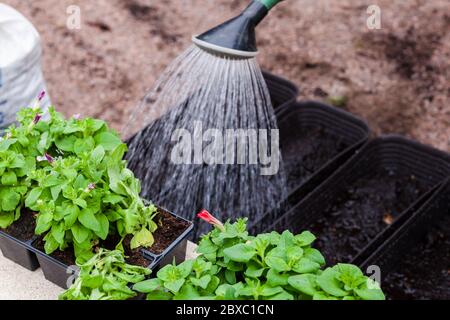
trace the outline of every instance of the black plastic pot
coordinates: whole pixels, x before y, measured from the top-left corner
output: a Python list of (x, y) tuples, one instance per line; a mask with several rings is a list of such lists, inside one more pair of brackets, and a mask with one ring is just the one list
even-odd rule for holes
[[(296, 204), (348, 160), (369, 138), (370, 130), (364, 121), (340, 109), (317, 102), (305, 101), (285, 105), (277, 110), (277, 114), (282, 154), (289, 186), (289, 195), (287, 200), (276, 209), (263, 215), (260, 220), (250, 223), (250, 232), (254, 234), (270, 231), (270, 226), (291, 207)], [(306, 157), (317, 160), (315, 167), (308, 171), (300, 170), (300, 175), (290, 163), (297, 161), (297, 166), (301, 164)], [(325, 154), (320, 154), (320, 148), (326, 148), (327, 140), (338, 147), (334, 150)], [(319, 148), (317, 151), (307, 150), (300, 145), (305, 139)], [(318, 133), (317, 137), (311, 136), (312, 132)]]
[(295, 102), (297, 97), (299, 93), (299, 90), (297, 86), (291, 82), (283, 78), (277, 76), (263, 70), (263, 75), (269, 90), (273, 106), (276, 111), (283, 107), (283, 106), (291, 104)]
[[(387, 292), (388, 298), (395, 299), (450, 299), (450, 282), (448, 281), (449, 249), (445, 244), (449, 242), (450, 222), (450, 178), (432, 190), (416, 204), (404, 218), (400, 219), (376, 238), (374, 242), (355, 258), (354, 263), (360, 265), (364, 271), (371, 266), (378, 266), (381, 271), (381, 283)], [(435, 230), (442, 230), (442, 235), (448, 240), (435, 239)], [(424, 292), (419, 288), (424, 284), (431, 287)], [(435, 246), (438, 241), (443, 241), (440, 246)], [(439, 268), (440, 263), (444, 265)], [(389, 296), (392, 292), (393, 296)]]
[[(69, 287), (75, 278), (74, 274), (78, 271), (78, 266), (69, 266), (62, 262), (48, 255), (36, 248), (32, 246), (32, 243), (26, 247), (36, 254), (38, 260), (46, 279), (55, 284), (65, 289)], [(155, 255), (147, 250), (142, 250), (142, 254), (148, 261), (148, 267), (154, 271), (173, 261), (174, 258), (178, 263), (184, 260), (186, 252), (187, 239), (193, 228), (193, 224), (185, 219), (178, 216), (166, 210), (165, 210), (180, 220), (186, 221), (191, 225), (161, 254)]]
[(31, 244), (32, 240), (25, 242), (19, 240), (9, 235), (4, 232), (0, 231), (0, 248), (5, 258), (11, 260), (25, 268), (31, 271), (34, 271), (39, 268), (39, 263), (35, 253), (29, 249)]
[[(361, 234), (358, 230), (363, 230), (365, 226), (355, 225), (351, 232), (342, 235), (342, 239), (336, 240), (340, 235), (337, 227), (338, 223), (351, 223), (348, 218), (333, 215), (340, 212), (340, 207), (344, 203), (342, 199), (359, 187), (358, 182), (360, 178), (380, 179), (381, 182), (386, 177), (409, 177), (424, 190), (421, 194), (416, 194), (405, 210), (395, 213), (393, 208), (390, 209), (395, 221), (404, 221), (410, 216), (414, 216), (418, 210), (430, 211), (434, 206), (438, 212), (444, 210), (443, 189), (438, 187), (446, 177), (450, 176), (450, 155), (399, 136), (385, 136), (373, 140), (366, 145), (342, 167), (332, 175), (315, 190), (288, 212), (282, 216), (272, 225), (271, 229), (280, 231), (286, 229), (296, 232), (307, 229), (312, 229), (313, 233), (317, 224), (330, 222), (334, 229), (325, 234), (316, 234), (319, 238), (317, 245), (319, 249), (325, 249), (320, 246), (321, 240), (335, 247), (328, 247), (335, 250), (326, 253), (332, 261), (349, 262), (357, 260), (363, 260), (367, 251), (378, 243), (383, 242), (382, 233), (396, 225), (394, 222), (389, 228), (388, 224), (370, 239), (365, 239), (367, 243), (357, 243), (347, 252), (344, 246), (352, 243), (350, 237)], [(380, 198), (377, 203), (384, 203), (388, 199)], [(363, 216), (361, 212), (354, 212), (354, 214)], [(383, 215), (384, 211), (378, 214)]]
[(75, 265), (69, 266), (58, 260), (31, 246), (36, 254), (38, 260), (43, 272), (45, 278), (49, 281), (55, 284), (64, 289), (68, 289), (75, 279), (76, 278), (76, 274), (79, 268)]

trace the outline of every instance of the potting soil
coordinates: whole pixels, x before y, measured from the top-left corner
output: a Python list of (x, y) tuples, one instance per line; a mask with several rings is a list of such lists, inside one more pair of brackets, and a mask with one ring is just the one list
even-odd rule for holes
[(304, 127), (294, 133), (290, 131), (285, 139), (282, 140), (282, 150), (287, 182), (288, 190), (291, 190), (299, 186), (304, 182), (328, 162), (348, 147), (342, 140), (331, 134), (320, 127)]
[(372, 176), (360, 178), (349, 186), (338, 198), (334, 200), (318, 221), (313, 224), (310, 229), (318, 238), (315, 245), (327, 258), (327, 265), (333, 265), (340, 262), (348, 262), (382, 231), (389, 225), (406, 209), (411, 205), (423, 194), (427, 191), (413, 175), (403, 175), (393, 172), (379, 172)]
[(3, 229), (4, 232), (13, 237), (17, 239), (25, 242), (30, 240), (34, 237), (35, 233), (35, 219), (32, 212), (25, 209), (18, 220), (6, 229)]
[(382, 279), (382, 286), (388, 299), (395, 300), (416, 300), (420, 299), (435, 300), (450, 300), (450, 214), (446, 214), (421, 240), (418, 245), (412, 246), (410, 251), (402, 253), (401, 261), (387, 277)]

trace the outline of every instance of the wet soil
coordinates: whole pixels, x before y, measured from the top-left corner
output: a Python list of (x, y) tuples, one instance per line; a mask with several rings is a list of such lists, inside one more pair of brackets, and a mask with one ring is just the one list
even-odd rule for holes
[(31, 240), (34, 236), (35, 224), (35, 220), (34, 213), (26, 209), (21, 213), (21, 217), (8, 228), (1, 230), (13, 237), (21, 241), (25, 242)]
[[(63, 263), (68, 266), (76, 265), (75, 261), (74, 248), (70, 247), (63, 251), (57, 250), (55, 251), (51, 254), (49, 256)], [(42, 236), (41, 236), (34, 242), (33, 242), (32, 246), (40, 251), (45, 252), (45, 243)]]
[(153, 234), (155, 242), (148, 250), (155, 254), (160, 254), (170, 246), (190, 225), (190, 223), (184, 220), (177, 218), (171, 214), (163, 210), (160, 209), (155, 221), (158, 223), (158, 228)]
[(402, 255), (402, 259), (399, 265), (384, 279), (382, 279), (382, 286), (388, 299), (397, 300), (416, 300), (420, 299), (429, 300), (450, 300), (450, 214), (446, 214), (437, 225), (433, 227), (419, 243), (413, 247), (411, 251)]
[(406, 209), (428, 190), (412, 175), (398, 175), (391, 172), (380, 172), (371, 177), (363, 177), (350, 184), (342, 194), (332, 202), (321, 218), (309, 228), (318, 238), (315, 246), (326, 256), (328, 265), (333, 265), (339, 262), (348, 262), (382, 231), (387, 227)]
[(288, 189), (292, 190), (298, 187), (328, 162), (348, 147), (341, 139), (319, 127), (310, 127), (299, 130), (295, 135), (289, 136), (289, 140), (285, 139), (282, 143), (281, 149), (283, 154), (283, 159), (286, 172)]

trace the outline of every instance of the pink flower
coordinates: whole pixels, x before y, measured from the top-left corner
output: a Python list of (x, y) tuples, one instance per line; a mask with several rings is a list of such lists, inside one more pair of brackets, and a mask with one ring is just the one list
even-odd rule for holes
[(74, 114), (73, 117), (73, 119), (78, 120), (80, 120), (82, 116), (80, 115), (82, 114)]
[(94, 183), (90, 183), (88, 186), (88, 190), (90, 190), (90, 191), (95, 189), (96, 188), (96, 184)]
[(40, 92), (37, 98), (39, 102), (42, 101), (42, 100), (45, 96), (46, 92), (44, 90)]
[(50, 155), (47, 153), (45, 153), (45, 157), (46, 159), (49, 163), (53, 163), (54, 162), (54, 158)]
[(46, 152), (44, 156), (38, 156), (36, 159), (38, 162), (47, 161), (51, 164), (54, 162), (54, 158), (50, 155), (47, 153)]
[(207, 210), (203, 209), (197, 215), (197, 217), (217, 227), (221, 230), (223, 231), (224, 230), (224, 226), (222, 222), (221, 222), (208, 212)]
[(35, 116), (34, 121), (33, 119), (33, 124), (36, 124), (41, 120), (42, 116), (41, 114), (37, 113)]

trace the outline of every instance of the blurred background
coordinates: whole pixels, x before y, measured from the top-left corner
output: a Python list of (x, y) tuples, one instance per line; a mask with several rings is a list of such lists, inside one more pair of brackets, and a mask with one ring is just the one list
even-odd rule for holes
[[(258, 60), (262, 68), (293, 81), (301, 88), (300, 99), (312, 99), (325, 101), (365, 118), (376, 133), (397, 133), (404, 134), (444, 150), (450, 151), (450, 1), (446, 0), (287, 0), (269, 14), (279, 18), (266, 19), (259, 28), (258, 35), (260, 53)], [(17, 9), (33, 23), (41, 35), (43, 51), (43, 71), (52, 101), (58, 110), (69, 116), (77, 113), (105, 119), (118, 130), (124, 125), (130, 113), (168, 64), (190, 44), (192, 35), (200, 33), (238, 13), (248, 4), (249, 0), (64, 0), (7, 0), (3, 2)], [(381, 8), (381, 30), (369, 30), (366, 23), (368, 17), (367, 6), (375, 4)], [(71, 5), (79, 6), (81, 14), (81, 28), (70, 30), (66, 25), (69, 14), (65, 11)]]

